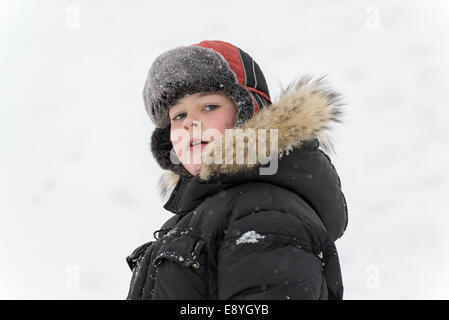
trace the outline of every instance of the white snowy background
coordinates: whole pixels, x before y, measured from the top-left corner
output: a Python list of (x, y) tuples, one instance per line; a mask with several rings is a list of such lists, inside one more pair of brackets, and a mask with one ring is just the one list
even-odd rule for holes
[(153, 239), (153, 234), (169, 216), (157, 192), (156, 182), (162, 171), (152, 157), (148, 145), (153, 126), (144, 110), (142, 90), (149, 66), (158, 54), (175, 47), (207, 40), (224, 40), (239, 46), (257, 61), (266, 76), (272, 98), (284, 86), (303, 74), (327, 75), (331, 84), (345, 95), (345, 124), (335, 127), (333, 135), (337, 154), (330, 157), (340, 175), (349, 210), (349, 223), (345, 235), (336, 242), (340, 256), (346, 299), (449, 299), (448, 169), (449, 2), (445, 1), (359, 1), (205, 1), (201, 0), (179, 1), (36, 1), (0, 0), (0, 299), (125, 299), (132, 274), (124, 258), (138, 246)]

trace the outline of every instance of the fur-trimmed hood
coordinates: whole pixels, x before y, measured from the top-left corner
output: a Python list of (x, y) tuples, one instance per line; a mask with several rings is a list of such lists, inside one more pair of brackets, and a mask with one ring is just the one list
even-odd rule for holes
[[(291, 83), (282, 90), (278, 98), (274, 100), (273, 104), (264, 107), (241, 127), (242, 130), (251, 129), (257, 132), (258, 129), (278, 129), (278, 158), (280, 159), (293, 148), (299, 148), (305, 141), (317, 139), (322, 149), (328, 153), (334, 153), (333, 144), (328, 134), (332, 124), (342, 122), (341, 95), (328, 87), (323, 77), (313, 80), (309, 75)], [(244, 149), (245, 159), (244, 164), (236, 164), (236, 160), (231, 164), (202, 163), (200, 167), (199, 178), (207, 181), (212, 177), (219, 174), (231, 175), (251, 169), (260, 164), (252, 164), (247, 162), (247, 155), (251, 150)], [(161, 176), (158, 183), (161, 196), (165, 198), (171, 193), (179, 180), (180, 176), (171, 171), (166, 171)], [(213, 141), (206, 146), (207, 150), (214, 150), (214, 143), (222, 143), (223, 159), (225, 153), (224, 138)], [(253, 145), (248, 148), (257, 148)], [(236, 148), (232, 145), (227, 147)]]

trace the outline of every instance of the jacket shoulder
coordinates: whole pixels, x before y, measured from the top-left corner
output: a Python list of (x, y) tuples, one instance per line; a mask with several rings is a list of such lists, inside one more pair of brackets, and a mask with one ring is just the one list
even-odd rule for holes
[(227, 224), (229, 229), (235, 229), (239, 231), (237, 236), (240, 236), (240, 232), (259, 231), (265, 234), (269, 234), (276, 238), (291, 239), (300, 239), (302, 243), (315, 244), (320, 244), (327, 247), (330, 243), (329, 235), (324, 225), (315, 211), (306, 200), (301, 196), (292, 191), (270, 183), (262, 182), (245, 186), (246, 191), (240, 193), (236, 200)]

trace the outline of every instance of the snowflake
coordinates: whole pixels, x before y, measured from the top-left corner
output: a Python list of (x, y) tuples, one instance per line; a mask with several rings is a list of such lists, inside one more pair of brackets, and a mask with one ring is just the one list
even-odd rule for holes
[(284, 151), (279, 154), (279, 159), (280, 159), (285, 155), (283, 154), (288, 155), (290, 152), (291, 151), (295, 148), (292, 146), (288, 146)]
[(177, 230), (177, 228), (176, 227), (172, 229), (165, 234), (164, 237), (164, 238), (168, 237), (167, 238)]
[(236, 241), (236, 244), (249, 243), (257, 243), (259, 239), (262, 239), (266, 237), (264, 236), (259, 234), (254, 231), (248, 231), (240, 236)]

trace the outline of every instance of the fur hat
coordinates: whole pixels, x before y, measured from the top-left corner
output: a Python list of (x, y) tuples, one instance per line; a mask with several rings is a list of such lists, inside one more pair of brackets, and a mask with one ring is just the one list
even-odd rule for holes
[(163, 169), (170, 170), (179, 175), (191, 176), (178, 159), (170, 140), (170, 121), (168, 112), (171, 105), (188, 94), (224, 91), (234, 101), (237, 107), (237, 112), (235, 118), (235, 127), (239, 127), (243, 124), (262, 108), (272, 103), (265, 78), (258, 64), (243, 50), (227, 42), (214, 40), (216, 41), (203, 41), (197, 44), (175, 48), (159, 55), (150, 67), (143, 91), (145, 107), (152, 121), (156, 127), (151, 137), (151, 150), (158, 163)]

